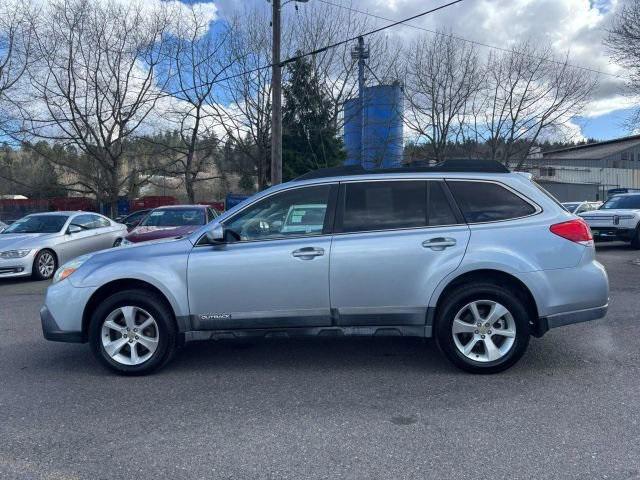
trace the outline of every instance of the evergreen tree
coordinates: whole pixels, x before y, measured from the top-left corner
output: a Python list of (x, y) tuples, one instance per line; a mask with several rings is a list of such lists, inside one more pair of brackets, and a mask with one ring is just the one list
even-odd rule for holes
[(309, 61), (302, 57), (290, 66), (290, 79), (283, 87), (284, 104), (283, 111), (283, 180), (289, 180), (312, 170), (340, 165), (345, 160), (346, 156), (342, 140), (338, 135), (337, 129), (331, 120), (331, 103)]

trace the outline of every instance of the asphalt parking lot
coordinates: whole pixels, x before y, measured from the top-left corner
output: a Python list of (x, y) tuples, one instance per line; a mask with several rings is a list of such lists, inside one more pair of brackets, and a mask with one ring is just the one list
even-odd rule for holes
[(558, 329), (533, 342), (522, 361), (504, 374), (476, 377), (455, 370), (439, 353), (433, 343), (414, 339), (272, 340), (247, 343), (200, 343), (188, 345), (167, 368), (152, 377), (126, 378), (107, 373), (92, 357), (87, 345), (49, 343), (42, 338), (38, 315), (46, 283), (3, 281), (0, 286), (0, 478), (34, 479), (207, 478), (211, 479), (348, 478), (452, 478), (465, 479), (598, 478), (621, 479), (640, 478), (640, 253), (622, 245), (600, 246), (598, 258), (607, 266), (612, 287), (610, 312), (604, 320)]

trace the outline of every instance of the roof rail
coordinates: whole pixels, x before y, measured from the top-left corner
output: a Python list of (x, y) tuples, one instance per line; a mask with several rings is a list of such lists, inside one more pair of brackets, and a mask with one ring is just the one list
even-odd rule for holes
[(424, 173), (453, 172), (462, 173), (466, 172), (475, 173), (511, 173), (502, 163), (492, 160), (460, 159), (446, 160), (432, 166), (420, 167), (413, 167), (409, 166), (394, 168), (366, 169), (359, 165), (354, 165), (326, 168), (311, 171), (294, 179), (296, 181), (338, 176), (347, 176), (396, 173)]

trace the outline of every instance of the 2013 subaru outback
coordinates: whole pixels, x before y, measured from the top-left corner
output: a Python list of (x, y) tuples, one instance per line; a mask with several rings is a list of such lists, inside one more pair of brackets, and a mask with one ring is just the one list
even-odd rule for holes
[(450, 162), (420, 169), (365, 171), (357, 168), (319, 171), (261, 192), (187, 237), (114, 249), (79, 258), (59, 267), (40, 314), (45, 338), (53, 341), (89, 342), (98, 359), (115, 371), (126, 374), (148, 373), (166, 363), (184, 341), (255, 336), (336, 335), (403, 335), (435, 338), (441, 350), (456, 366), (473, 373), (499, 372), (513, 365), (524, 353), (531, 336), (541, 336), (547, 329), (604, 317), (608, 303), (608, 280), (603, 266), (596, 261), (591, 231), (583, 220), (569, 213), (525, 175), (510, 172), (496, 162)]

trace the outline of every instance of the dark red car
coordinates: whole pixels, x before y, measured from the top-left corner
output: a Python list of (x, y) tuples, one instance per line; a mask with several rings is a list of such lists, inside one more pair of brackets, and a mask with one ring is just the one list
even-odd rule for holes
[(161, 207), (152, 210), (140, 224), (133, 229), (125, 238), (122, 243), (123, 245), (167, 238), (173, 238), (183, 236), (191, 233), (212, 220), (218, 216), (216, 211), (205, 205), (177, 205)]

